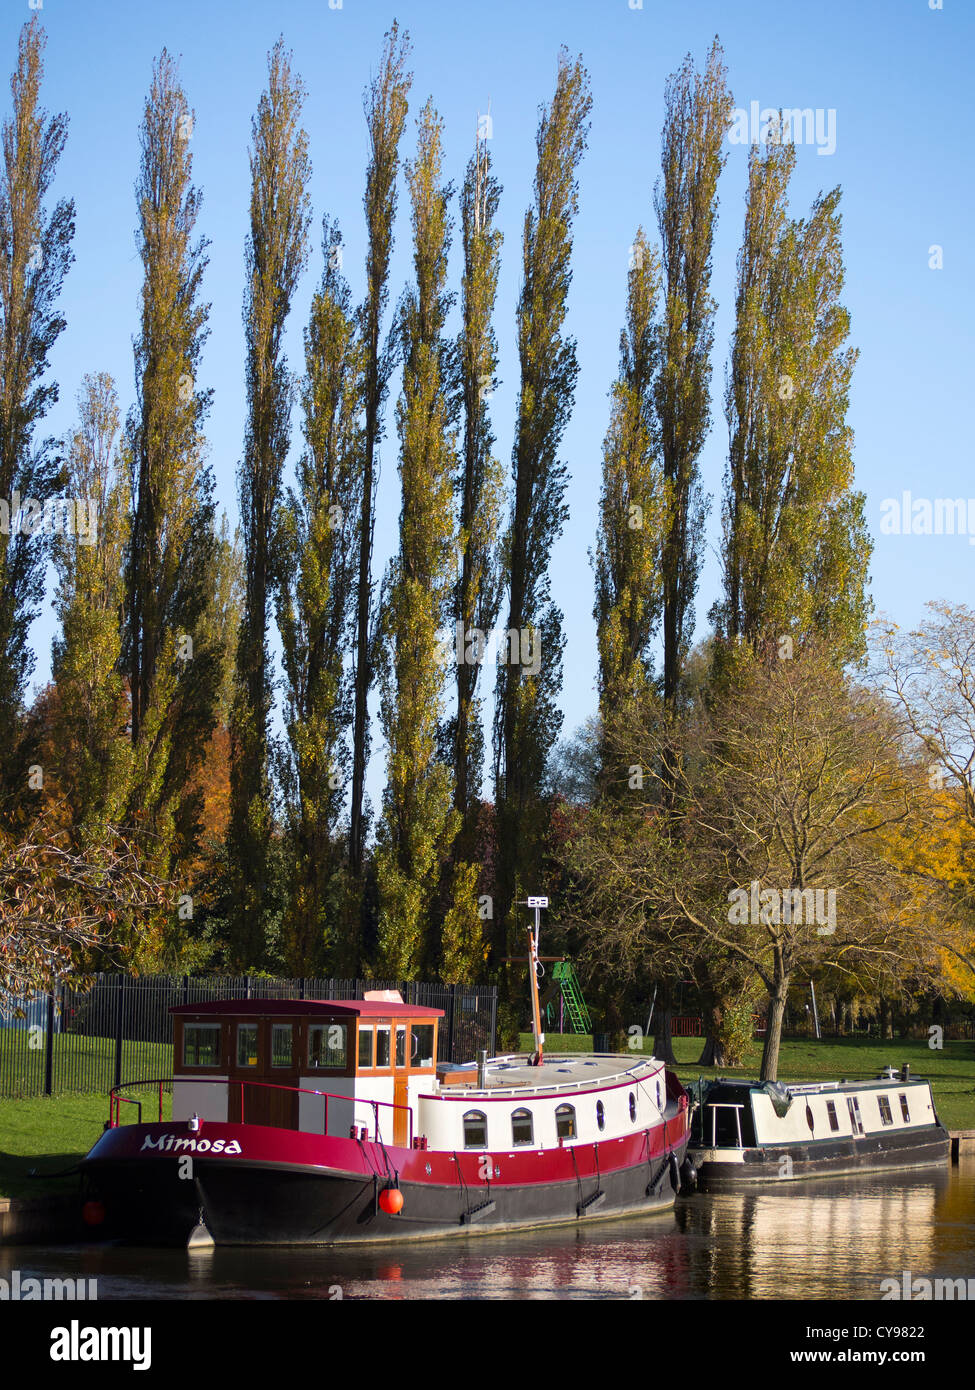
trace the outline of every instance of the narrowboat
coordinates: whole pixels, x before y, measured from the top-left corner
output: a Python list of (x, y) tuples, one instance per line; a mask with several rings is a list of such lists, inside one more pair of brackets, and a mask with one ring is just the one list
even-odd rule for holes
[[(105, 1132), (82, 1162), (87, 1216), (107, 1234), (142, 1243), (205, 1245), (335, 1244), (427, 1238), (562, 1224), (669, 1209), (674, 1203), (689, 1136), (689, 1100), (675, 1076), (653, 1057), (604, 1054), (546, 1055), (537, 1007), (537, 926), (529, 933), (535, 1049), (531, 1054), (502, 1055), (463, 1065), (437, 1062), (440, 1010), (406, 1004), (395, 990), (344, 1000), (227, 1000), (174, 1006), (174, 1076), (145, 1082), (158, 1116), (145, 1123), (137, 1090), (114, 1088)], [(172, 1085), (172, 1119), (163, 1119), (163, 1093)]]
[(948, 1162), (951, 1141), (935, 1110), (930, 1081), (912, 1077), (907, 1065), (899, 1073), (891, 1066), (877, 1079), (806, 1084), (788, 1084), (721, 1078), (699, 1085), (688, 1093), (693, 1098), (689, 1159), (703, 1188), (843, 1175), (882, 1169), (906, 1169)]

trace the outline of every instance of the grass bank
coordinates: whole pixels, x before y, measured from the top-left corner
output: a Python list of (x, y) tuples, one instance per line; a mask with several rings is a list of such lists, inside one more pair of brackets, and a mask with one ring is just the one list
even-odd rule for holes
[[(56, 1177), (79, 1161), (98, 1139), (108, 1115), (108, 1096), (95, 1094), (8, 1100), (0, 1100), (0, 1196), (26, 1198), (74, 1191), (78, 1176)], [(147, 1097), (150, 1102), (143, 1112), (144, 1118), (156, 1119), (156, 1096)], [(122, 1122), (133, 1122), (137, 1113), (135, 1108), (123, 1106)], [(171, 1096), (164, 1096), (164, 1118), (171, 1116)]]

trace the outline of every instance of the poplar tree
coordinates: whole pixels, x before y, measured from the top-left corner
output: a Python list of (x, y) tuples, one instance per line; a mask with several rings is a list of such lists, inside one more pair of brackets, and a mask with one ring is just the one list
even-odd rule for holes
[(662, 534), (663, 634), (662, 694), (670, 709), (676, 704), (682, 668), (693, 636), (694, 603), (700, 567), (707, 506), (699, 481), (699, 456), (710, 427), (710, 381), (715, 303), (710, 292), (713, 239), (717, 213), (717, 183), (727, 155), (722, 146), (732, 107), (718, 39), (714, 39), (703, 74), (697, 74), (690, 54), (666, 83), (661, 176), (653, 192), (660, 239), (664, 294), (661, 362), (656, 384), (656, 406), (659, 420), (666, 507)]
[(252, 122), (250, 228), (246, 249), (247, 288), (245, 306), (247, 418), (243, 458), (238, 474), (246, 572), (245, 604), (237, 652), (237, 686), (231, 718), (231, 820), (229, 832), (233, 900), (231, 930), (233, 959), (240, 969), (260, 962), (265, 950), (265, 916), (269, 900), (269, 852), (272, 824), (272, 799), (268, 767), (268, 725), (272, 698), (267, 641), (268, 614), (273, 582), (273, 524), (279, 501), (282, 472), (290, 441), (291, 382), (283, 347), (283, 335), (293, 296), (307, 257), (310, 167), (305, 131), (299, 126), (305, 91), (280, 38), (268, 58), (268, 82)]
[(650, 645), (659, 628), (662, 594), (659, 542), (664, 505), (654, 393), (659, 356), (659, 323), (660, 263), (641, 226), (631, 249), (626, 322), (620, 341), (620, 370), (613, 388), (610, 425), (603, 445), (603, 473), (595, 564), (600, 713), (604, 720), (628, 699), (639, 697), (649, 686), (653, 675)]
[(408, 95), (413, 76), (404, 70), (410, 47), (407, 34), (401, 38), (395, 21), (386, 36), (380, 69), (364, 97), (364, 106), (371, 150), (364, 199), (367, 238), (366, 297), (359, 311), (359, 326), (364, 352), (364, 461), (360, 519), (354, 655), (354, 722), (349, 844), (350, 869), (354, 879), (361, 880), (366, 827), (363, 806), (366, 768), (369, 750), (368, 698), (374, 676), (371, 649), (373, 612), (371, 571), (378, 446), (383, 434), (382, 414), (396, 353), (395, 336), (381, 345), (381, 326), (388, 298), (388, 278), (395, 214), (399, 143), (408, 110)]
[[(503, 547), (507, 565), (509, 651), (498, 671), (495, 723), (495, 778), (498, 819), (498, 915), (501, 933), (518, 892), (531, 891), (540, 868), (543, 821), (540, 795), (549, 755), (562, 723), (557, 701), (562, 682), (562, 614), (550, 599), (549, 555), (566, 517), (567, 468), (557, 455), (571, 410), (578, 369), (575, 340), (564, 332), (571, 267), (571, 225), (578, 208), (577, 170), (586, 145), (591, 98), (587, 71), (563, 49), (560, 53), (556, 90), (550, 106), (542, 111), (536, 139), (537, 157), (534, 204), (525, 215), (523, 242), (524, 280), (517, 311), (520, 383), (512, 463), (513, 509)], [(537, 674), (525, 668), (537, 664)]]
[(67, 483), (70, 497), (85, 500), (86, 530), (56, 537), (53, 556), (59, 581), (54, 605), (61, 629), (53, 645), (52, 668), (57, 694), (52, 743), (59, 759), (58, 786), (70, 806), (74, 829), (83, 837), (118, 821), (126, 801), (131, 746), (125, 736), (129, 707), (121, 661), (122, 617), (125, 601), (125, 557), (131, 523), (128, 471), (120, 450), (120, 417), (114, 383), (108, 374), (85, 375), (78, 397), (79, 420), (67, 448)]
[(140, 132), (141, 163), (136, 189), (138, 212), (137, 246), (143, 267), (140, 332), (134, 343), (137, 401), (127, 421), (125, 447), (129, 459), (132, 520), (127, 565), (127, 609), (123, 659), (129, 678), (131, 702), (132, 776), (128, 811), (150, 831), (154, 864), (165, 876), (172, 862), (194, 839), (200, 807), (199, 792), (191, 787), (214, 726), (223, 652), (204, 632), (204, 618), (213, 595), (216, 541), (213, 532), (212, 476), (205, 462), (204, 424), (213, 392), (197, 389), (196, 377), (206, 337), (209, 306), (199, 301), (208, 241), (193, 240), (202, 194), (191, 184), (193, 119), (173, 60), (164, 49), (154, 67)]
[(751, 153), (744, 237), (739, 255), (735, 327), (726, 397), (729, 445), (723, 513), (724, 601), (715, 612), (723, 636), (774, 656), (793, 656), (814, 633), (842, 665), (863, 654), (869, 605), (866, 590), (871, 545), (864, 520), (864, 496), (853, 489), (852, 431), (846, 421), (851, 377), (858, 353), (847, 345), (850, 316), (840, 300), (844, 278), (838, 188), (817, 197), (807, 219), (788, 218), (788, 186), (796, 157), (783, 132)]
[(305, 448), (298, 466), (298, 491), (290, 491), (277, 520), (277, 547), (280, 555), (277, 614), (282, 639), (286, 700), (285, 720), (290, 750), (288, 828), (292, 880), (284, 929), (284, 950), (288, 969), (297, 976), (357, 969), (358, 962), (345, 956), (338, 931), (345, 890), (338, 831), (350, 752), (345, 738), (351, 723), (351, 678), (344, 665), (351, 625), (362, 483), (362, 349), (350, 304), (350, 290), (341, 273), (342, 242), (337, 223), (323, 222), (324, 270), (305, 333), (305, 377), (302, 395)]
[(22, 512), (20, 503), (43, 504), (58, 494), (62, 465), (52, 441), (34, 442), (36, 429), (58, 397), (58, 386), (47, 377), (48, 357), (66, 322), (56, 308), (65, 275), (73, 259), (74, 203), (62, 198), (51, 211), (45, 206), (67, 138), (67, 115), (48, 116), (39, 103), (46, 35), (35, 17), (20, 30), (17, 67), (11, 78), (12, 114), (3, 122), (0, 179), (0, 514), (5, 522), (0, 528), (0, 790), (5, 808), (14, 812), (27, 792), (30, 751), (21, 738), (20, 718), (27, 681), (35, 663), (27, 637), (42, 600), (49, 545), (44, 532), (36, 525), (37, 507)]
[(404, 362), (403, 391), (396, 412), (401, 451), (399, 471), (402, 497), (399, 550), (387, 577), (381, 628), (384, 657), (381, 678), (381, 720), (387, 744), (387, 785), (377, 843), (376, 862), (380, 901), (379, 930), (380, 971), (394, 978), (413, 979), (429, 948), (430, 908), (442, 864), (460, 822), (453, 805), (450, 767), (439, 759), (437, 746), (447, 674), (439, 653), (438, 635), (442, 627), (453, 574), (452, 484), (457, 462), (452, 437), (449, 346), (442, 329), (453, 298), (446, 289), (450, 223), (447, 212), (450, 189), (442, 184), (442, 124), (429, 101), (420, 116), (417, 157), (405, 167), (412, 208), (415, 284), (406, 292), (401, 309)]
[(458, 502), (458, 575), (451, 599), (452, 630), (456, 648), (456, 713), (448, 727), (454, 773), (454, 804), (463, 821), (461, 840), (468, 848), (479, 808), (484, 745), (480, 698), (477, 693), (482, 664), (477, 640), (494, 627), (501, 599), (499, 536), (504, 488), (503, 468), (493, 452), (495, 440), (491, 425), (489, 403), (497, 375), (497, 344), (492, 322), (499, 270), (502, 234), (494, 225), (501, 189), (493, 174), (487, 141), (478, 137), (466, 174), (460, 200), (464, 268), (461, 296), (462, 327), (456, 347), (462, 412), (462, 453), (455, 486)]

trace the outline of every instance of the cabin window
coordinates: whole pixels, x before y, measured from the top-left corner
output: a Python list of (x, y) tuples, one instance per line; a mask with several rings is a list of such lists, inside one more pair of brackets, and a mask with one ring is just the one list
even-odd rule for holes
[(637, 1114), (637, 1110), (635, 1093), (631, 1091), (629, 1094), (629, 1113), (631, 1122), (636, 1122)]
[(398, 1069), (406, 1066), (406, 1025), (397, 1025), (396, 1032), (396, 1041), (395, 1064)]
[(857, 1097), (848, 1097), (848, 1107), (853, 1131), (854, 1135), (862, 1135), (864, 1131)]
[(237, 1025), (237, 1067), (256, 1067), (258, 1062), (258, 1026), (255, 1022)]
[(309, 1031), (309, 1067), (317, 1069), (345, 1069), (347, 1054), (347, 1025), (336, 1023), (310, 1025)]
[(556, 1109), (556, 1127), (558, 1139), (574, 1139), (576, 1135), (575, 1110), (571, 1104), (561, 1104)]
[(292, 1064), (292, 1024), (273, 1024), (271, 1038), (271, 1064), (273, 1068), (290, 1068)]
[(358, 1068), (363, 1069), (371, 1069), (374, 1064), (373, 1060), (374, 1054), (374, 1033), (371, 1027), (364, 1028), (360, 1026), (358, 1033)]
[(878, 1096), (878, 1105), (881, 1121), (884, 1126), (888, 1126), (893, 1124), (893, 1119), (889, 1099), (885, 1094)]
[(601, 1100), (597, 1100), (596, 1105), (596, 1120), (599, 1131), (603, 1131), (605, 1126), (605, 1118), (604, 1105)]
[(910, 1123), (910, 1116), (908, 1098), (905, 1093), (900, 1093), (899, 1097), (902, 1115), (903, 1119), (905, 1123)]
[(486, 1115), (479, 1111), (469, 1111), (464, 1114), (463, 1119), (465, 1149), (482, 1148), (487, 1147), (487, 1128)]
[(390, 1025), (379, 1025), (376, 1030), (376, 1068), (388, 1068), (390, 1064)]
[(221, 1024), (187, 1024), (184, 1028), (183, 1062), (185, 1066), (220, 1066), (220, 1046)]
[(839, 1132), (839, 1123), (834, 1100), (827, 1100), (827, 1110), (831, 1132)]
[(512, 1115), (512, 1145), (531, 1145), (533, 1141), (533, 1119), (530, 1111), (522, 1108), (514, 1111)]
[(423, 1067), (432, 1067), (434, 1062), (433, 1052), (434, 1040), (434, 1028), (432, 1024), (422, 1025), (412, 1024), (411, 1029), (411, 1065), (418, 1068)]

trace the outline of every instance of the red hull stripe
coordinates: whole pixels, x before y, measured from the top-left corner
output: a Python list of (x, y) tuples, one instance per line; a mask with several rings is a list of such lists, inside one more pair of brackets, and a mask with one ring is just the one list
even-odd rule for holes
[[(375, 1174), (385, 1181), (395, 1174), (404, 1181), (435, 1185), (456, 1184), (460, 1177), (469, 1184), (483, 1183), (484, 1158), (490, 1159), (491, 1183), (516, 1186), (564, 1181), (631, 1168), (643, 1162), (659, 1165), (660, 1160), (683, 1143), (687, 1132), (685, 1113), (665, 1123), (627, 1136), (543, 1150), (462, 1151), (455, 1154), (431, 1150), (418, 1150), (262, 1126), (207, 1122), (193, 1135), (181, 1124), (122, 1125), (104, 1132), (85, 1162), (170, 1159), (187, 1154), (213, 1162), (287, 1164), (370, 1178)], [(240, 1144), (240, 1154), (212, 1153), (212, 1144), (218, 1140)], [(160, 1139), (171, 1135), (180, 1147), (156, 1148)]]

